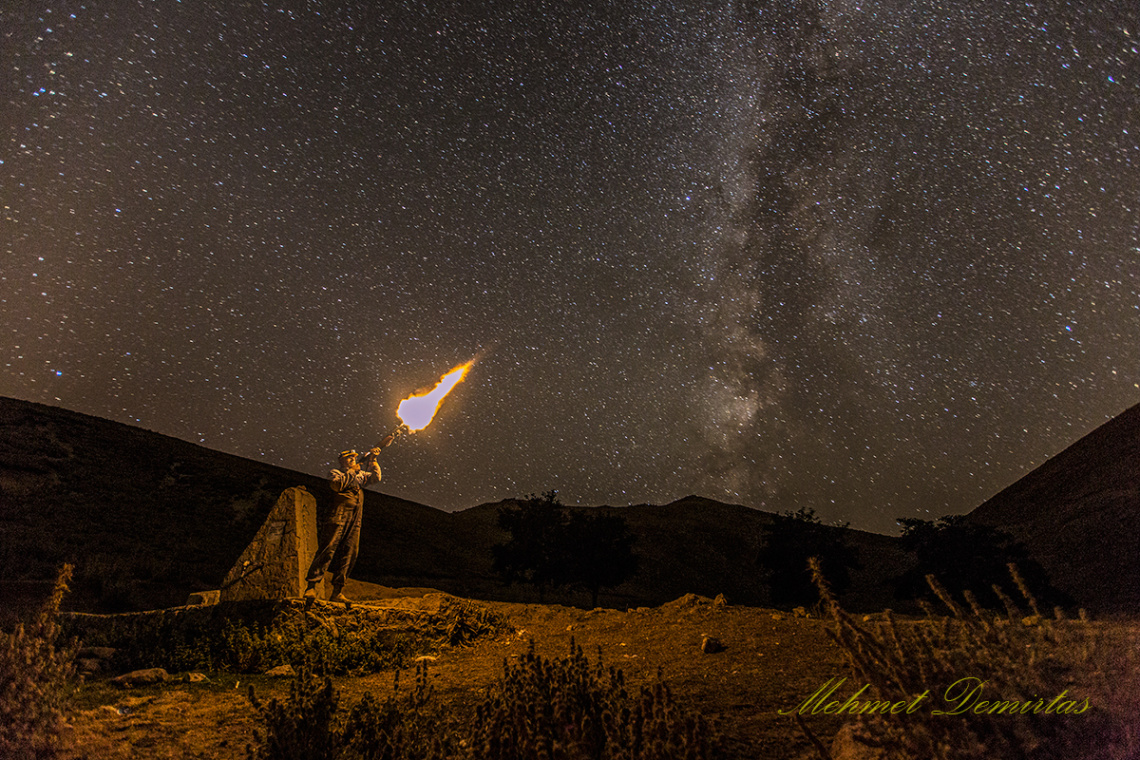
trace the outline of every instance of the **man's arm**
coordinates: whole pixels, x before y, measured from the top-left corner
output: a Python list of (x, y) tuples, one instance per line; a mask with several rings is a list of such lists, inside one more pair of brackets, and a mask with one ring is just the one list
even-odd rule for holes
[(339, 493), (346, 487), (349, 477), (348, 473), (333, 468), (329, 473), (330, 489)]
[(364, 468), (366, 475), (365, 483), (376, 482), (380, 482), (382, 475), (377, 459), (381, 449), (378, 447), (369, 451), (365, 458), (364, 464)]

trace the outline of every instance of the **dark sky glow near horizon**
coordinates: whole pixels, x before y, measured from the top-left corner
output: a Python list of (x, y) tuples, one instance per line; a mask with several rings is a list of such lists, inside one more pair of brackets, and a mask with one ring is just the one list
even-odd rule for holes
[(826, 520), (892, 533), (896, 518), (964, 513), (1140, 398), (1140, 5), (1122, 2), (553, 2), (87, 2), (8, 3), (0, 13), (0, 205), (0, 394), (66, 407), (292, 469), (323, 475), (340, 448), (369, 446), (394, 427), (396, 402), (476, 355), (480, 360), (429, 427), (384, 452), (382, 491), (448, 510), (555, 489), (565, 504), (665, 503), (692, 493), (774, 511), (812, 507)]

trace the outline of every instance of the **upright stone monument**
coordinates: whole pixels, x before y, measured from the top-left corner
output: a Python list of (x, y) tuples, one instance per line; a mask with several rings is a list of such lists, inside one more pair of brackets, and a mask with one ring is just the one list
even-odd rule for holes
[[(315, 497), (304, 487), (298, 486), (284, 490), (263, 525), (224, 579), (220, 597), (222, 601), (294, 598), (301, 597), (306, 585), (305, 575), (319, 547), (317, 529), (317, 506)], [(321, 599), (328, 597), (323, 579), (317, 589)]]

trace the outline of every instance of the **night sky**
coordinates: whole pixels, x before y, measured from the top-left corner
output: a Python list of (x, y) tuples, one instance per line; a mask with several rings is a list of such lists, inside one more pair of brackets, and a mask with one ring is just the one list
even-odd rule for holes
[(382, 491), (448, 510), (555, 489), (565, 504), (665, 503), (692, 493), (778, 512), (810, 506), (825, 520), (893, 533), (896, 518), (964, 513), (1140, 399), (1140, 6), (1132, 2), (708, 2), (523, 0), (395, 2), (14, 2), (0, 10), (0, 205), (0, 394), (86, 412), (299, 471), (323, 475), (343, 447), (367, 448), (396, 426), (396, 403), (465, 361), (479, 359), (429, 427), (384, 451)]

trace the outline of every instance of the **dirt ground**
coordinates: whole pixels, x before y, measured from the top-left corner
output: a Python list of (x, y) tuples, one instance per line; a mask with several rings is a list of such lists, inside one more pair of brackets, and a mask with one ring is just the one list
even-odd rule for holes
[[(593, 662), (600, 652), (603, 662), (620, 667), (632, 689), (655, 681), (659, 667), (679, 706), (697, 710), (717, 725), (725, 737), (729, 757), (755, 760), (812, 757), (810, 745), (789, 716), (777, 712), (795, 708), (830, 678), (848, 673), (841, 651), (826, 635), (822, 621), (767, 609), (741, 607), (691, 596), (658, 607), (624, 611), (599, 609), (591, 611), (552, 605), (477, 602), (507, 618), (509, 630), (462, 647), (444, 646), (430, 656), (430, 676), (436, 695), (459, 715), (474, 705), (502, 673), (504, 659), (524, 654), (533, 640), (536, 653), (549, 658), (567, 655), (573, 639)], [(160, 685), (121, 690), (98, 678), (81, 685), (72, 722), (70, 759), (128, 758), (208, 758), (212, 760), (243, 759), (257, 723), (246, 692), (251, 683), (261, 698), (285, 694), (289, 678), (207, 673), (209, 681), (189, 682), (184, 676)], [(423, 589), (392, 590), (359, 583), (347, 589), (361, 606), (384, 607), (438, 604), (438, 596)], [(380, 698), (392, 692), (395, 673), (391, 671), (360, 677), (334, 678), (343, 708), (352, 705), (367, 691)], [(807, 717), (808, 725), (827, 743), (841, 725), (840, 720), (823, 715)], [(724, 651), (705, 654), (700, 647), (705, 635), (721, 641)], [(402, 691), (411, 688), (412, 673), (403, 673)]]

